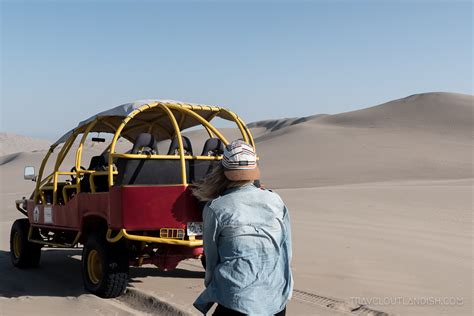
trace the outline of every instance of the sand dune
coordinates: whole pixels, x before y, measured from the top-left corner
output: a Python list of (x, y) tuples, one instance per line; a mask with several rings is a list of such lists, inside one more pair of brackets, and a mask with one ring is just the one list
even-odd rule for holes
[[(291, 118), (286, 121), (265, 121), (252, 124), (271, 131), (257, 137), (258, 151), (260, 156), (264, 180), (271, 186), (280, 188), (297, 187), (309, 187), (340, 184), (411, 179), (456, 179), (472, 177), (472, 119), (474, 97), (466, 95), (445, 93), (430, 93), (411, 96), (370, 108), (341, 114), (316, 116), (296, 120)], [(275, 130), (275, 126), (281, 126)]]
[(259, 128), (264, 130), (264, 134), (270, 133), (286, 127), (295, 125), (313, 120), (317, 119), (321, 117), (327, 116), (327, 114), (317, 114), (312, 116), (304, 117), (287, 118), (277, 119), (265, 120), (249, 123), (248, 126), (252, 129)]
[(437, 93), (429, 93), (417, 94), (369, 108), (351, 112), (321, 117), (316, 121), (319, 123), (325, 123), (339, 126), (350, 127), (403, 130), (408, 129), (414, 131), (428, 132), (442, 136), (450, 135), (472, 139), (472, 118), (474, 107), (474, 96), (461, 94), (436, 92)]
[(51, 142), (47, 140), (40, 139), (9, 133), (0, 133), (0, 156), (21, 152), (27, 152), (41, 150), (45, 150), (50, 147)]
[(472, 129), (472, 118), (474, 107), (474, 99), (472, 95), (442, 92), (432, 92), (413, 95), (371, 107), (349, 112), (331, 115), (325, 114), (319, 114), (306, 117), (266, 120), (250, 123), (248, 127), (257, 127), (272, 131), (303, 123), (328, 124), (343, 127), (398, 129), (428, 130), (435, 133), (457, 134), (472, 137), (472, 131), (466, 135), (466, 131)]
[[(361, 110), (332, 115), (316, 115), (308, 117), (261, 121), (249, 124), (256, 140), (265, 184), (280, 193), (290, 209), (292, 218), (295, 286), (297, 290), (350, 301), (354, 297), (376, 298), (395, 297), (463, 297), (463, 306), (389, 304), (370, 306), (375, 309), (402, 315), (470, 315), (472, 311), (472, 210), (473, 96), (449, 93), (427, 93), (412, 96)], [(15, 211), (13, 200), (31, 193), (34, 183), (22, 180), (23, 166), (28, 165), (39, 166), (48, 146), (33, 140), (33, 145), (25, 141), (24, 146), (4, 151), (0, 159), (1, 195), (0, 232), (0, 314), (32, 312), (38, 306), (49, 315), (61, 314), (68, 307), (68, 313), (79, 316), (84, 309), (91, 314), (121, 314), (135, 313), (83, 293), (79, 273), (78, 252), (66, 250), (48, 251), (40, 269), (26, 273), (12, 268), (8, 261), (8, 234), (12, 221), (21, 215)], [(150, 267), (133, 269), (131, 284), (171, 302), (189, 312), (196, 313), (191, 304), (193, 299), (202, 289), (202, 270), (197, 262), (190, 261), (181, 264), (176, 272), (160, 272)], [(318, 315), (335, 314), (334, 310), (324, 309), (296, 295), (289, 306), (289, 315)], [(195, 154), (201, 152), (206, 135), (202, 129), (185, 133), (192, 139)], [(87, 165), (90, 158), (103, 150), (103, 146), (95, 144), (86, 146), (83, 165)], [(236, 129), (226, 128), (222, 132), (230, 139), (241, 137)], [(167, 152), (168, 142), (159, 143), (159, 152)], [(130, 149), (131, 145), (125, 142), (120, 144), (122, 152)], [(73, 160), (71, 155), (64, 163), (72, 167)], [(31, 152), (31, 148), (39, 148), (40, 152)]]

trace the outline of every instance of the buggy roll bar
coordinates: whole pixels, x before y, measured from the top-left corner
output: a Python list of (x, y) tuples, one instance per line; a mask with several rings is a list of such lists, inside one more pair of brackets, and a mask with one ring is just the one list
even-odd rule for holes
[[(181, 128), (187, 116), (194, 118), (205, 128), (210, 137), (218, 137), (227, 146), (228, 140), (209, 122), (220, 114), (225, 114), (228, 120), (233, 121), (237, 126), (244, 140), (255, 147), (254, 140), (248, 128), (240, 117), (228, 109), (213, 106), (193, 105), (184, 103), (154, 102), (139, 106), (125, 117), (117, 128), (108, 121), (108, 117), (97, 117), (80, 128), (74, 130), (61, 149), (56, 159), (53, 172), (43, 179), (43, 174), (48, 160), (58, 144), (53, 144), (43, 160), (39, 171), (34, 196), (35, 204), (41, 197), (42, 203), (47, 204), (41, 189), (46, 188), (53, 190), (53, 204), (57, 204), (58, 198), (58, 179), (60, 175), (75, 175), (75, 183), (65, 186), (62, 193), (66, 196), (65, 192), (69, 189), (75, 189), (78, 194), (80, 190), (81, 175), (87, 173), (91, 175), (89, 179), (93, 185), (95, 176), (102, 175), (108, 175), (109, 186), (113, 186), (113, 176), (118, 173), (114, 168), (113, 160), (115, 157), (135, 159), (180, 159), (181, 165), (182, 185), (188, 185), (185, 160), (219, 160), (221, 157), (193, 156), (185, 155), (181, 134)], [(143, 121), (143, 124), (135, 126), (131, 129), (142, 128), (149, 124), (148, 132), (156, 128), (166, 131), (163, 127), (156, 123), (158, 119), (168, 116), (175, 132), (170, 137), (177, 137), (179, 156), (163, 155), (123, 154), (115, 152), (116, 145), (121, 133), (127, 124), (138, 115), (153, 108), (161, 108), (164, 113), (151, 122)], [(108, 148), (109, 152), (108, 170), (100, 172), (80, 169), (84, 145), (88, 135), (94, 128), (99, 121), (115, 131), (112, 141)], [(75, 141), (77, 136), (83, 133), (75, 156), (75, 172), (58, 171), (60, 167)], [(196, 112), (197, 111), (210, 111), (214, 113), (206, 119)], [(179, 112), (181, 116), (178, 122), (173, 111)], [(95, 193), (95, 187), (91, 184), (91, 190)]]
[[(123, 130), (129, 121), (139, 114), (152, 108), (158, 107), (162, 108), (169, 118), (174, 128), (174, 136), (176, 136), (178, 141), (179, 157), (181, 164), (182, 185), (188, 185), (186, 174), (185, 159), (204, 160), (210, 160), (208, 157), (200, 156), (185, 156), (184, 151), (181, 134), (181, 126), (186, 114), (197, 120), (206, 130), (211, 137), (215, 135), (222, 140), (226, 146), (229, 142), (209, 121), (221, 112), (229, 115), (236, 124), (240, 131), (244, 140), (250, 143), (255, 147), (253, 137), (241, 119), (234, 113), (229, 110), (222, 108), (207, 106), (198, 106), (186, 104), (174, 104), (162, 102), (155, 102), (144, 105), (131, 112), (122, 122), (116, 131), (110, 147), (109, 162), (109, 186), (113, 186), (113, 173), (112, 171), (114, 157), (142, 159), (177, 159), (167, 155), (145, 155), (119, 154), (115, 153), (115, 147), (122, 130)], [(192, 110), (205, 110), (214, 111), (213, 116), (208, 120)], [(178, 123), (175, 116), (171, 110), (175, 110), (182, 113), (180, 123)], [(212, 160), (217, 159), (212, 157)]]

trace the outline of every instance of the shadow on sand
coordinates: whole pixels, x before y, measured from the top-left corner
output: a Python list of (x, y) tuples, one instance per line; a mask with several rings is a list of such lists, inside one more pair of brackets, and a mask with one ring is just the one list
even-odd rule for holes
[(43, 250), (39, 267), (32, 269), (19, 269), (14, 267), (10, 260), (10, 253), (7, 251), (0, 251), (0, 295), (6, 297), (33, 296), (58, 296), (62, 297), (71, 296), (78, 296), (86, 293), (83, 288), (80, 263), (81, 249), (63, 250), (49, 250)]
[[(0, 296), (11, 298), (25, 296), (55, 296), (60, 297), (75, 296), (79, 296), (87, 293), (83, 286), (81, 271), (81, 257), (82, 249), (43, 249), (40, 264), (38, 268), (24, 270), (16, 268), (11, 264), (9, 251), (0, 251)], [(178, 268), (172, 271), (161, 271), (153, 266), (137, 267), (130, 267), (130, 283), (141, 283), (143, 278), (150, 277), (181, 278), (204, 278), (204, 272), (198, 271), (190, 271)]]
[(187, 278), (191, 279), (195, 278), (204, 279), (205, 273), (204, 271), (192, 271), (179, 268), (169, 271), (163, 271), (153, 266), (146, 267), (130, 267), (130, 278), (131, 278), (130, 282), (136, 282), (136, 278), (154, 277), (175, 278)]

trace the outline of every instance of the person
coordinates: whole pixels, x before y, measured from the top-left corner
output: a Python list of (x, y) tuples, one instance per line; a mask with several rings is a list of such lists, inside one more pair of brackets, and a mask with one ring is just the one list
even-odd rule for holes
[(293, 282), (290, 266), (292, 254), (290, 220), (287, 207), (276, 193), (256, 187), (253, 182), (261, 177), (254, 148), (242, 140), (237, 140), (225, 147), (222, 160), (205, 178), (196, 184), (193, 193), (200, 201), (206, 201), (203, 211), (203, 239), (206, 268), (205, 275), (205, 289), (194, 302), (194, 306), (205, 315), (214, 304), (218, 304), (213, 315), (286, 315), (286, 305), (292, 294)]

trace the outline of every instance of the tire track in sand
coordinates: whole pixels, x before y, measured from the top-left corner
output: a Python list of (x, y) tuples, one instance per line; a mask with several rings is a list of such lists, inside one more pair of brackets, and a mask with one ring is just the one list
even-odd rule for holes
[(342, 300), (335, 299), (300, 290), (296, 289), (293, 289), (293, 299), (305, 303), (311, 304), (341, 312), (353, 315), (369, 316), (388, 316), (388, 313), (372, 309), (363, 305), (359, 305), (351, 304)]

